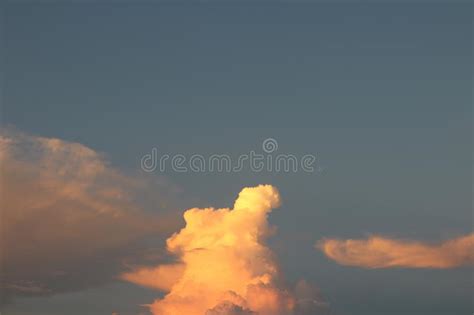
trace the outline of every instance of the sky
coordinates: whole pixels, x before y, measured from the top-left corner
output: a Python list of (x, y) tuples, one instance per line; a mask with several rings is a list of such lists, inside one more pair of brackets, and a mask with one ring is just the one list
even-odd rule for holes
[[(2, 213), (2, 315), (144, 314), (177, 315), (183, 312), (179, 296), (188, 297), (186, 314), (219, 315), (247, 314), (274, 315), (326, 314), (351, 315), (457, 315), (473, 313), (472, 119), (473, 5), (467, 1), (336, 1), (179, 1), (7, 1), (0, 4), (1, 107)], [(253, 170), (247, 163), (240, 171), (177, 171), (168, 163), (165, 169), (143, 170), (143, 160), (156, 149), (158, 157), (182, 155), (189, 161), (191, 156), (227, 155), (233, 162), (252, 151), (270, 158), (280, 154), (315, 157), (312, 171)], [(220, 296), (232, 288), (239, 296)], [(307, 299), (320, 306), (307, 309)], [(202, 275), (206, 268), (222, 272)], [(201, 264), (205, 261), (219, 261), (216, 265)], [(205, 208), (224, 209), (206, 212)]]

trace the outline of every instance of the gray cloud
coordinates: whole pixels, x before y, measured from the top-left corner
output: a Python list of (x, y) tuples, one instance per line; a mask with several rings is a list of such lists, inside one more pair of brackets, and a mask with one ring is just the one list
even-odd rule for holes
[(242, 308), (242, 307), (226, 301), (221, 303), (215, 307), (207, 311), (205, 315), (256, 315), (258, 314), (250, 310)]
[(171, 214), (160, 212), (144, 211), (136, 200), (137, 192), (151, 189), (150, 182), (139, 176), (127, 176), (111, 167), (102, 155), (83, 145), (55, 139), (32, 136), (9, 130), (0, 130), (1, 236), (0, 279), (3, 302), (13, 296), (24, 295), (42, 295), (79, 289), (97, 285), (111, 280), (128, 264), (133, 264), (137, 258), (142, 264), (148, 259), (152, 260), (161, 259), (161, 252), (150, 252), (143, 240), (152, 237), (160, 240), (178, 226), (178, 219)]

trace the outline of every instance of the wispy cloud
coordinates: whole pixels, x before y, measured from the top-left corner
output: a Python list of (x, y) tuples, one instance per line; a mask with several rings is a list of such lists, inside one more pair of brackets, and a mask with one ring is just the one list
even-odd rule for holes
[(150, 235), (162, 235), (178, 224), (166, 216), (146, 212), (137, 205), (134, 192), (146, 188), (146, 183), (138, 177), (127, 176), (110, 166), (102, 155), (83, 145), (52, 138), (38, 137), (3, 128), (0, 134), (0, 142), (1, 230), (0, 247), (2, 251), (0, 258), (1, 269), (0, 280), (3, 296), (47, 294), (86, 287), (110, 280), (121, 270), (121, 262), (125, 255), (136, 251), (131, 245)]
[(363, 239), (359, 240), (355, 239), (342, 240), (338, 239), (324, 239), (316, 244), (317, 248), (323, 251), (326, 256), (342, 265), (354, 266), (366, 268), (424, 268), (443, 269), (454, 268), (463, 266), (474, 265), (474, 233), (436, 244), (432, 244), (417, 241), (392, 239), (379, 236), (372, 236), (367, 239)]

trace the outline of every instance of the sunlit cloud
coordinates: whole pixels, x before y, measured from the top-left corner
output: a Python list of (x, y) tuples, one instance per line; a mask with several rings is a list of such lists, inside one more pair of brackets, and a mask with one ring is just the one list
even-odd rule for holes
[(102, 155), (83, 145), (52, 138), (32, 136), (13, 130), (1, 129), (0, 136), (1, 236), (0, 241), (1, 254), (0, 259), (0, 287), (3, 298), (14, 295), (37, 295), (74, 290), (95, 285), (110, 280), (123, 270), (122, 261), (127, 254), (137, 255), (141, 248), (135, 243), (143, 238), (167, 234), (177, 223), (169, 217), (145, 211), (137, 204), (135, 192), (145, 189), (147, 183), (138, 177), (128, 176), (111, 167)]
[(328, 308), (318, 294), (305, 283), (299, 283), (297, 290), (287, 288), (275, 256), (265, 242), (274, 231), (267, 221), (267, 216), (272, 210), (280, 205), (280, 195), (275, 187), (268, 185), (261, 185), (257, 187), (244, 188), (240, 193), (232, 209), (197, 208), (189, 209), (184, 213), (185, 227), (167, 239), (167, 249), (177, 260), (176, 264), (161, 265), (154, 268), (138, 268), (122, 275), (124, 279), (143, 286), (151, 287), (167, 292), (163, 298), (155, 300), (149, 307), (153, 315), (221, 315), (248, 314), (271, 315), (304, 314), (320, 314)]
[(336, 239), (325, 239), (317, 243), (316, 247), (323, 251), (326, 256), (342, 265), (354, 266), (366, 268), (424, 268), (443, 269), (474, 265), (474, 233), (435, 244), (431, 244), (422, 242), (406, 240), (397, 240), (378, 236), (374, 236), (364, 239), (359, 240), (355, 239), (342, 240)]

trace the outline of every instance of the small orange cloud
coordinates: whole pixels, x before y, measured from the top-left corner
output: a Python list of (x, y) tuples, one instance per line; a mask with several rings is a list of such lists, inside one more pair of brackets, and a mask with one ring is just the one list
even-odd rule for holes
[(334, 239), (325, 239), (317, 243), (316, 247), (323, 251), (326, 256), (342, 265), (354, 266), (366, 268), (424, 268), (443, 269), (454, 268), (463, 266), (474, 265), (474, 232), (467, 235), (443, 242), (439, 244), (431, 244), (415, 241), (407, 241), (397, 240), (376, 236), (372, 236), (365, 240), (358, 240), (350, 239), (346, 240)]
[(161, 265), (154, 267), (149, 268), (147, 267), (137, 268), (131, 272), (125, 273), (120, 276), (121, 279), (141, 286), (156, 289), (163, 291), (170, 291), (174, 283), (176, 283), (182, 275), (184, 271), (184, 264), (179, 264)]

